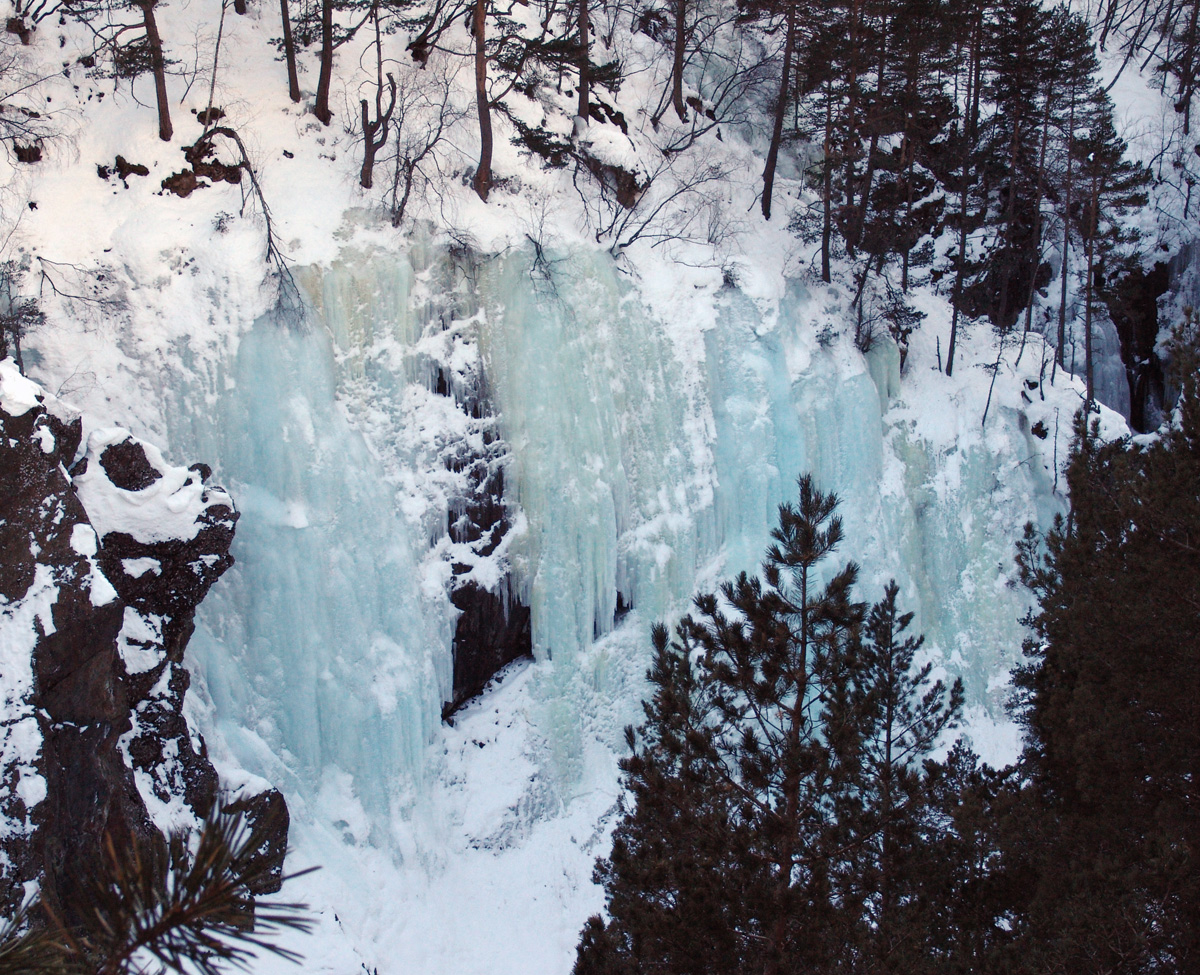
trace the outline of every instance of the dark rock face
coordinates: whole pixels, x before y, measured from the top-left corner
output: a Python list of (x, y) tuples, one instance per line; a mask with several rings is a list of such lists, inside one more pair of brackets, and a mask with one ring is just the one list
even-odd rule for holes
[[(532, 654), (530, 609), (499, 591), (490, 591), (470, 579), (471, 565), (454, 564), (455, 585), (451, 595), (452, 604), (461, 611), (454, 637), (453, 697), (442, 710), (445, 719), (466, 701), (480, 693), (494, 674), (513, 661)], [(480, 461), (472, 481), (474, 492), (462, 513), (451, 513), (449, 531), (453, 541), (467, 543), (483, 558), (492, 556), (510, 529), (503, 502), (503, 467), (489, 465)]]
[(452, 698), (444, 704), (442, 714), (445, 721), (463, 704), (480, 693), (495, 674), (509, 663), (532, 654), (530, 610), (490, 571), (476, 571), (490, 561), (493, 569), (507, 566), (501, 551), (512, 529), (504, 496), (504, 467), (508, 457), (505, 445), (497, 439), (492, 424), (489, 396), (481, 374), (451, 379), (439, 368), (432, 389), (437, 394), (455, 398), (458, 407), (482, 425), (477, 448), (471, 450), (465, 438), (446, 459), (447, 467), (464, 475), (465, 489), (448, 514), (448, 534), (462, 554), (462, 561), (454, 561), (451, 601), (460, 612), (453, 642)]
[(529, 608), (519, 603), (508, 606), (502, 596), (486, 590), (474, 583), (468, 583), (452, 592), (451, 601), (462, 613), (456, 626), (454, 644), (453, 699), (444, 707), (443, 716), (448, 717), (466, 701), (480, 693), (495, 674), (513, 661), (531, 655), (531, 621)]
[[(2, 849), (12, 866), (1, 873), (0, 896), (8, 905), (19, 896), (18, 884), (43, 874), (43, 893), (53, 905), (71, 888), (71, 863), (98, 856), (103, 833), (146, 835), (152, 827), (130, 772), (122, 760), (117, 742), (128, 726), (129, 705), (116, 646), (123, 609), (87, 554), (97, 541), (65, 470), (80, 443), (81, 421), (65, 423), (39, 407), (14, 417), (0, 409), (0, 592), (10, 607), (39, 600), (45, 610), (34, 618), (32, 632), (13, 634), (9, 639), (27, 638), (32, 652), (30, 696), (25, 700), (5, 700), (8, 719), (35, 717), (41, 748), (15, 768), (5, 762), (1, 806), (10, 826)], [(22, 624), (12, 617), (2, 624), (14, 628)], [(43, 800), (27, 805), (31, 790)]]
[[(0, 905), (11, 906), (25, 881), (40, 879), (44, 898), (56, 909), (69, 902), (80, 864), (96, 860), (106, 833), (119, 843), (178, 825), (180, 799), (195, 817), (205, 817), (218, 798), (218, 780), (202, 741), (187, 725), (182, 707), (190, 677), (182, 662), (199, 602), (232, 561), (229, 551), (238, 514), (224, 490), (202, 484), (208, 471), (167, 466), (157, 451), (122, 433), (93, 434), (84, 458), (71, 467), (80, 445), (82, 425), (53, 402), (31, 405), (32, 386), (10, 369), (0, 375), (0, 647), (4, 654), (0, 688), (6, 723), (0, 735)], [(260, 853), (269, 868), (261, 890), (278, 889), (288, 825), (287, 807), (276, 790), (238, 796), (231, 805), (263, 830)]]
[(246, 827), (261, 838), (259, 845), (252, 853), (250, 858), (254, 865), (250, 872), (258, 879), (247, 885), (253, 895), (278, 892), (282, 885), (284, 860), (290, 823), (290, 814), (283, 796), (277, 789), (270, 789), (264, 792), (238, 798), (226, 804), (225, 808), (228, 812), (242, 815)]
[(129, 437), (120, 443), (111, 445), (105, 448), (100, 457), (100, 462), (110, 482), (116, 487), (129, 491), (139, 491), (149, 486), (161, 477), (160, 473), (150, 464), (141, 445)]
[(449, 598), (458, 612), (454, 630), (451, 684), (441, 711), (447, 721), (461, 705), (480, 693), (499, 670), (518, 658), (532, 655), (531, 615), (519, 584), (514, 582), (511, 555), (525, 524), (514, 499), (506, 497), (506, 470), (513, 456), (500, 434), (479, 341), (474, 295), (479, 294), (478, 272), (483, 263), (467, 248), (451, 248), (446, 256), (419, 269), (428, 279), (431, 301), (422, 313), (426, 317), (417, 361), (425, 371), (432, 408), (440, 412), (449, 406), (455, 415), (434, 437), (422, 439), (420, 464), (433, 473), (448, 509), (444, 535), (436, 522), (426, 526), (435, 549), (450, 563)]
[(1144, 432), (1157, 428), (1162, 419), (1165, 384), (1164, 372), (1155, 349), (1159, 335), (1158, 300), (1170, 287), (1169, 265), (1160, 261), (1148, 274), (1138, 266), (1120, 278), (1110, 290), (1107, 303), (1120, 339), (1120, 349), (1130, 386), (1130, 425), (1135, 431)]

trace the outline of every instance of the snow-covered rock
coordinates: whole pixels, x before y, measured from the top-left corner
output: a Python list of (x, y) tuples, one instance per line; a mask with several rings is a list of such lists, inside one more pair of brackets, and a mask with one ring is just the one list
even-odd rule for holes
[[(82, 875), (81, 865), (98, 856), (103, 835), (121, 838), (192, 826), (211, 809), (221, 787), (202, 740), (183, 716), (190, 676), (182, 663), (196, 608), (214, 581), (233, 563), (229, 551), (237, 516), (231, 498), (221, 488), (205, 486), (207, 467), (172, 467), (155, 448), (114, 427), (84, 434), (84, 420), (20, 374), (12, 360), (0, 361), (0, 706), (0, 903), (19, 901), (24, 883), (37, 880), (50, 904), (59, 904)], [(288, 812), (278, 791), (259, 789), (228, 797), (270, 833), (265, 855), (275, 864), (276, 884), (286, 842)]]

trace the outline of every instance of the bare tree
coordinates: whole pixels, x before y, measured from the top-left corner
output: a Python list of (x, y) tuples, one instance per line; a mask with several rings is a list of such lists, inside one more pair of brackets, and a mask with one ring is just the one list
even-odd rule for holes
[(8, 32), (17, 34), (23, 45), (28, 45), (38, 24), (59, 11), (64, 5), (62, 0), (14, 0), (14, 11), (15, 17), (9, 20), (7, 28)]
[(19, 160), (23, 152), (37, 148), (39, 156), (41, 143), (55, 132), (52, 122), (44, 113), (34, 108), (34, 95), (47, 78), (29, 71), (14, 45), (3, 42), (0, 46), (0, 139)]
[(415, 61), (424, 67), (432, 51), (439, 49), (442, 36), (452, 26), (455, 21), (472, 7), (472, 3), (467, 0), (433, 0), (432, 4), (423, 15), (410, 24), (417, 31), (406, 47)]
[[(651, 116), (652, 124), (656, 127), (669, 109), (673, 109), (681, 122), (689, 121), (687, 110), (689, 103), (702, 115), (706, 110), (704, 102), (712, 101), (707, 95), (703, 102), (684, 96), (683, 81), (685, 74), (698, 74), (701, 79), (725, 76), (719, 68), (731, 35), (729, 29), (739, 18), (739, 8), (735, 5), (719, 3), (704, 3), (699, 0), (671, 0), (673, 28), (670, 34), (671, 65), (667, 83)], [(659, 31), (655, 36), (665, 41)]]
[(241, 213), (245, 214), (248, 199), (255, 200), (264, 220), (266, 244), (264, 256), (266, 263), (272, 267), (271, 276), (277, 284), (276, 313), (286, 323), (299, 327), (305, 320), (304, 307), (287, 258), (282, 251), (269, 206), (246, 147), (235, 130), (225, 125), (209, 128), (194, 145), (187, 150), (187, 158), (197, 160), (203, 159), (215, 151), (215, 139), (222, 138), (232, 142), (238, 153), (237, 167), (245, 171), (249, 178), (251, 190), (249, 199), (244, 192)]
[(373, 180), (373, 171), (376, 154), (387, 142), (389, 134), (389, 123), (396, 104), (397, 87), (394, 75), (387, 73), (389, 99), (387, 107), (383, 108), (384, 80), (382, 45), (378, 3), (372, 5), (374, 24), (374, 48), (376, 56), (375, 105), (375, 119), (371, 118), (368, 100), (364, 98), (360, 101), (362, 127), (364, 142), (364, 159), (360, 174), (360, 182), (363, 188), (371, 189)]
[(491, 103), (487, 89), (486, 12), (486, 0), (475, 0), (473, 16), (475, 81), (476, 85), (476, 102), (480, 134), (480, 156), (472, 186), (482, 201), (486, 202), (492, 185), (491, 163), (493, 147), (493, 138), (490, 109)]
[(642, 240), (658, 246), (674, 241), (717, 243), (706, 231), (715, 225), (707, 208), (713, 187), (727, 181), (731, 175), (728, 169), (709, 161), (683, 156), (661, 156), (653, 171), (642, 174), (636, 196), (619, 198), (615, 189), (600, 179), (600, 193), (589, 193), (579, 186), (577, 172), (576, 185), (597, 242), (608, 242), (610, 254), (618, 255), (636, 241)]
[(453, 106), (451, 98), (452, 86), (448, 67), (445, 60), (427, 60), (425, 72), (401, 75), (393, 118), (396, 132), (395, 147), (392, 163), (389, 207), (393, 226), (398, 227), (402, 224), (414, 194), (419, 194), (429, 186), (429, 172), (438, 175), (438, 154), (448, 131), (466, 117), (466, 112)]
[(590, 42), (589, 0), (578, 0), (577, 30), (578, 34), (579, 59), (578, 63), (579, 73), (577, 115), (586, 123), (589, 116), (589, 93), (590, 81), (589, 74)]
[(660, 148), (665, 154), (677, 154), (691, 149), (702, 136), (715, 131), (719, 139), (721, 129), (755, 122), (757, 117), (757, 94), (769, 81), (769, 62), (763, 59), (761, 47), (743, 31), (731, 32), (732, 14), (725, 17), (702, 17), (693, 31), (695, 46), (688, 63), (694, 65), (705, 96), (703, 100), (691, 99), (696, 110), (691, 114), (689, 129), (681, 134), (677, 128)]
[(20, 371), (24, 371), (21, 342), (24, 337), (44, 324), (46, 316), (35, 299), (20, 296), (18, 290), (19, 269), (15, 261), (7, 261), (0, 264), (0, 359), (12, 355)]

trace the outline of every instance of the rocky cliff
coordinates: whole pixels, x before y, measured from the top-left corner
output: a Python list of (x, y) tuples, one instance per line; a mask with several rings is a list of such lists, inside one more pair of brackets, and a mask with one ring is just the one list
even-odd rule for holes
[(242, 811), (251, 826), (262, 827), (262, 854), (273, 866), (263, 889), (278, 887), (288, 828), (287, 807), (277, 790), (225, 796), (199, 733), (189, 727), (182, 708), (190, 677), (183, 662), (196, 608), (211, 586), (234, 561), (229, 553), (238, 514), (228, 493), (207, 482), (211, 471), (201, 463), (185, 468), (169, 465), (158, 450), (118, 428), (86, 430), (84, 420), (21, 375), (11, 360), (0, 361), (0, 904), (11, 906), (29, 882), (40, 882), (44, 899), (70, 912), (71, 893), (84, 865), (98, 856), (106, 833), (119, 843), (193, 825), (221, 801)]

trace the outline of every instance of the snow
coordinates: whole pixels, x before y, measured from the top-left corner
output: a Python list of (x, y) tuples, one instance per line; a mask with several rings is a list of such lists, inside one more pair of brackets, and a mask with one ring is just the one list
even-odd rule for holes
[(125, 606), (122, 627), (117, 638), (117, 647), (127, 670), (131, 674), (139, 674), (151, 670), (162, 661), (164, 654), (161, 644), (162, 638), (162, 618), (153, 614), (143, 614), (131, 607)]
[(0, 360), (0, 408), (11, 417), (18, 417), (41, 405), (40, 389), (36, 384), (22, 376), (12, 357)]
[(131, 578), (140, 578), (148, 572), (152, 572), (156, 576), (161, 574), (161, 564), (157, 559), (146, 557), (121, 559), (122, 570)]
[(80, 523), (72, 526), (71, 543), (72, 550), (78, 554), (87, 557), (94, 557), (98, 551), (98, 542), (95, 531), (89, 524)]
[(159, 449), (145, 442), (142, 446), (150, 465), (159, 475), (151, 484), (135, 492), (119, 488), (110, 481), (101, 463), (105, 448), (126, 441), (131, 434), (122, 428), (106, 428), (90, 432), (86, 448), (87, 468), (73, 478), (75, 490), (88, 513), (89, 520), (102, 537), (115, 532), (123, 532), (144, 543), (194, 538), (204, 524), (199, 518), (209, 506), (223, 503), (233, 507), (229, 496), (219, 489), (205, 488), (198, 472), (168, 464)]
[[(471, 293), (457, 293), (445, 319), (424, 307), (427, 272), (450, 276), (435, 256), (379, 258), (308, 272), (330, 330), (295, 334), (258, 322), (222, 369), (236, 379), (208, 401), (209, 431), (189, 411), (167, 422), (201, 432), (188, 454), (223, 460), (221, 473), (243, 505), (232, 570), (202, 607), (192, 649), (197, 691), (213, 701), (205, 726), (242, 766), (284, 787), (295, 816), (295, 865), (324, 864), (287, 896), (305, 896), (322, 914), (320, 936), (298, 944), (313, 971), (336, 970), (337, 958), (353, 957), (380, 971), (566, 971), (582, 919), (600, 905), (589, 871), (610, 824), (622, 727), (638, 719), (652, 620), (682, 613), (694, 588), (758, 563), (780, 503), (805, 469), (842, 494), (848, 537), (843, 556), (863, 561), (864, 597), (874, 598), (893, 574), (942, 666), (965, 678), (973, 704), (968, 729), (979, 751), (997, 763), (1013, 756), (1018, 734), (1005, 716), (1003, 675), (1018, 658), (1028, 597), (1016, 582), (1012, 546), (1026, 520), (1046, 524), (1065, 504), (1054, 474), (1067, 457), (1070, 415), (1082, 399), (1077, 380), (1041, 375), (1048, 354), (1038, 335), (1004, 352), (986, 427), (981, 421), (996, 350), (983, 327), (962, 336), (954, 378), (936, 370), (949, 322), (946, 306), (932, 298), (900, 379), (898, 351), (883, 342), (865, 359), (846, 339), (819, 337), (845, 292), (795, 283), (773, 304), (730, 289), (711, 293), (706, 317), (664, 320), (602, 253), (555, 252), (551, 279), (534, 278), (529, 248), (480, 262)], [(451, 659), (447, 560), (459, 552), (443, 540), (421, 554), (448, 509), (438, 444), (477, 432), (428, 388), (423, 356), (450, 362), (460, 353), (434, 339), (446, 335), (479, 350), (497, 410), (496, 430), (509, 451), (505, 478), (522, 518), (507, 554), (516, 588), (531, 602), (537, 659), (446, 727), (437, 723)], [(635, 611), (613, 628), (618, 590)], [(285, 513), (306, 511), (302, 527)]]

